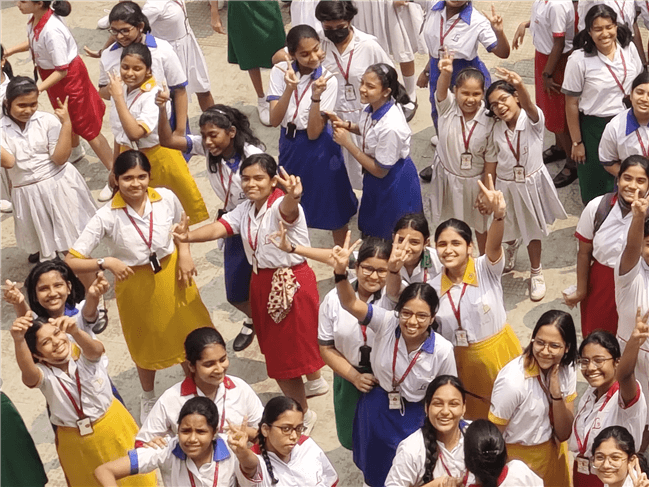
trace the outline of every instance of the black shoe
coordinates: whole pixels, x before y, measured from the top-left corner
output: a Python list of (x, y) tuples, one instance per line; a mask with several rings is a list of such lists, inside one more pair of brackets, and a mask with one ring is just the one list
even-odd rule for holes
[[(248, 324), (249, 323), (244, 322), (242, 329), (235, 339), (233, 343), (233, 347), (234, 351), (238, 352), (243, 350), (247, 348), (252, 343), (255, 336), (254, 328), (252, 323)], [(241, 332), (246, 328), (251, 330), (251, 334), (245, 334)]]
[(108, 318), (106, 309), (98, 309), (98, 318), (92, 328), (93, 333), (97, 334), (101, 334), (106, 328), (108, 324)]
[(423, 181), (427, 183), (431, 182), (433, 173), (433, 170), (432, 166), (428, 166), (422, 170), (419, 174), (419, 176)]
[[(574, 182), (578, 177), (577, 169), (566, 168), (566, 165), (564, 169), (553, 178), (553, 182), (556, 188), (559, 189), (567, 186)], [(564, 170), (568, 170), (570, 173), (565, 175)]]
[(406, 117), (406, 121), (409, 122), (412, 120), (417, 110), (418, 106), (417, 101), (413, 102), (412, 102), (414, 106), (413, 110), (409, 112), (409, 113)]
[(544, 164), (547, 164), (564, 159), (566, 158), (566, 154), (564, 150), (557, 146), (553, 145), (547, 149), (543, 152), (543, 160)]
[(28, 257), (28, 262), (32, 264), (38, 263), (40, 259), (40, 252), (35, 252), (37, 253), (30, 254)]

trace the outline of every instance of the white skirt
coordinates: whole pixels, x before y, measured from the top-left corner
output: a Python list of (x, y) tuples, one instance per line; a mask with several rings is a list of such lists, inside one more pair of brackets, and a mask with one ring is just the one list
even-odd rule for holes
[(359, 11), (353, 20), (353, 26), (364, 32), (372, 35), (376, 37), (378, 42), (384, 51), (390, 54), (390, 43), (388, 34), (386, 0), (365, 0), (353, 2)]
[(546, 167), (542, 165), (540, 169), (527, 176), (524, 183), (517, 183), (511, 180), (502, 180), (497, 176), (496, 189), (503, 192), (507, 207), (507, 211), (503, 241), (509, 242), (521, 237), (524, 245), (528, 245), (532, 240), (539, 240), (543, 237), (548, 235), (547, 225), (553, 224), (556, 219), (566, 219), (567, 215), (560, 201), (555, 187)]
[(323, 34), (322, 23), (316, 19), (315, 10), (317, 5), (320, 0), (292, 0), (290, 7), (291, 23), (294, 27), (298, 25), (308, 25), (312, 27), (321, 35)]
[(478, 181), (482, 179), (482, 174), (471, 177), (461, 177), (447, 171), (436, 155), (434, 160), (432, 182), (428, 185), (429, 189), (425, 197), (430, 201), (433, 228), (437, 227), (438, 224), (450, 218), (454, 218), (465, 221), (475, 232), (482, 234), (488, 230), (488, 217), (481, 215), (474, 205), (480, 192)]
[(15, 215), (14, 220), (17, 246), (30, 254), (40, 252), (42, 260), (54, 258), (56, 251), (68, 251), (77, 239), (89, 220), (94, 216), (97, 206), (84, 179), (76, 168), (71, 163), (65, 163), (60, 171), (52, 177), (39, 182), (11, 189)]
[(179, 58), (188, 80), (188, 84), (186, 88), (188, 94), (210, 92), (210, 84), (207, 65), (204, 55), (195, 37), (194, 33), (190, 30), (189, 34), (180, 39), (173, 41), (167, 41), (171, 44)]

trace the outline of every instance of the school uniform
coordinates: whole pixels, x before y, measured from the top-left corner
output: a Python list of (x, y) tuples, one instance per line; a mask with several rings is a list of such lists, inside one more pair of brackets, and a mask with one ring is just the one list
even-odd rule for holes
[(444, 269), (442, 264), (435, 249), (430, 247), (425, 247), (421, 259), (414, 269), (410, 276), (404, 265), (400, 270), (400, 277), (401, 281), (400, 294), (408, 285), (415, 283), (427, 283), (429, 279), (441, 273)]
[(154, 0), (148, 0), (142, 8), (143, 14), (148, 18), (151, 28), (151, 34), (156, 38), (167, 41), (175, 51), (188, 81), (187, 90), (189, 94), (210, 92), (210, 82), (206, 60), (189, 22), (185, 0), (170, 0), (166, 1)]
[(120, 153), (130, 149), (141, 150), (147, 157), (151, 165), (150, 187), (164, 187), (173, 191), (179, 199), (192, 225), (207, 220), (209, 216), (205, 203), (193, 177), (179, 150), (175, 150), (161, 146), (159, 142), (158, 129), (159, 108), (154, 101), (160, 89), (154, 78), (149, 78), (138, 88), (128, 92), (127, 85), (123, 85), (124, 95), (127, 107), (138, 123), (146, 132), (145, 136), (136, 141), (131, 141), (124, 130), (114, 103), (111, 109), (111, 128), (116, 142), (120, 147)]
[[(142, 447), (144, 442), (148, 442), (156, 437), (163, 437), (167, 435), (178, 435), (178, 418), (183, 405), (192, 398), (205, 395), (197, 386), (191, 376), (187, 377), (164, 392), (156, 402), (136, 437), (136, 447)], [(263, 413), (263, 407), (261, 401), (249, 385), (242, 379), (232, 376), (226, 376), (217, 390), (214, 402), (218, 409), (220, 416), (218, 431), (221, 435), (227, 433), (229, 423), (240, 426), (246, 416), (248, 426), (257, 429)]]
[[(531, 366), (525, 367), (523, 355), (509, 363), (500, 371), (494, 384), (488, 419), (499, 426), (505, 426), (503, 433), (510, 459), (521, 459), (539, 476), (543, 478), (545, 486), (569, 486), (568, 453), (566, 443), (558, 444), (554, 436), (550, 416), (551, 401), (547, 394), (549, 381), (542, 373), (534, 360)], [(565, 403), (573, 402), (576, 397), (576, 375), (575, 366), (560, 366), (559, 376), (561, 393)]]
[(498, 41), (489, 21), (469, 1), (459, 13), (447, 19), (446, 14), (446, 5), (444, 0), (436, 1), (429, 0), (426, 7), (424, 23), (422, 29), (430, 57), (429, 83), (430, 99), (434, 124), (437, 128), (438, 116), (435, 103), (435, 94), (438, 78), (440, 74), (438, 67), (439, 57), (439, 49), (444, 45), (449, 51), (454, 53), (453, 68), (451, 86), (455, 85), (456, 76), (463, 68), (471, 66), (480, 70), (485, 75), (485, 89), (491, 85), (491, 76), (486, 66), (478, 57), (478, 45), (482, 44), (489, 53), (497, 47)]
[(551, 92), (550, 94), (545, 91), (543, 73), (552, 50), (555, 38), (564, 38), (564, 48), (552, 74), (553, 81), (561, 86), (564, 79), (564, 73), (569, 54), (573, 47), (573, 40), (575, 32), (575, 11), (571, 0), (537, 0), (533, 3), (530, 21), (530, 29), (535, 49), (535, 102), (545, 114), (546, 127), (550, 132), (561, 133), (567, 130), (565, 110), (565, 96), (561, 93)]
[(281, 251), (268, 239), (269, 234), (279, 231), (280, 220), (287, 230), (287, 236), (295, 245), (311, 246), (304, 210), (299, 205), (299, 216), (294, 222), (287, 222), (281, 213), (280, 206), (285, 194), (276, 188), (261, 209), (256, 214), (254, 202), (249, 201), (242, 203), (219, 219), (226, 229), (229, 236), (235, 234), (241, 235), (247, 259), (253, 266), (250, 287), (250, 299), (253, 320), (261, 351), (265, 356), (268, 376), (274, 379), (289, 379), (313, 372), (324, 366), (317, 344), (318, 291), (315, 275), (303, 257)]
[[(496, 486), (503, 487), (523, 487), (544, 486), (543, 479), (536, 475), (534, 471), (529, 468), (527, 464), (517, 459), (514, 459), (507, 462), (497, 480)], [(481, 486), (476, 483), (476, 478), (471, 472), (463, 484), (465, 486)]]
[[(488, 228), (488, 217), (482, 215), (473, 207), (481, 190), (477, 181), (482, 181), (485, 162), (497, 162), (497, 150), (493, 143), (491, 135), (495, 122), (494, 118), (487, 116), (483, 101), (473, 120), (466, 120), (452, 92), (448, 90), (445, 100), (439, 101), (437, 97), (435, 101), (439, 117), (439, 141), (436, 148), (433, 166), (434, 174), (428, 196), (431, 203), (432, 222), (441, 222), (453, 217), (462, 220), (478, 233), (485, 233)], [(468, 164), (462, 162), (468, 152), (471, 160)]]
[[(362, 395), (357, 405), (353, 428), (353, 458), (355, 463), (364, 474), (364, 481), (371, 486), (383, 486), (399, 443), (422, 426), (425, 414), (423, 400), (427, 386), (436, 376), (444, 374), (457, 375), (452, 344), (440, 335), (432, 331), (430, 335), (416, 351), (408, 352), (400, 330), (398, 317), (391, 311), (368, 305), (368, 313), (363, 322), (376, 333), (371, 354), (371, 363), (379, 386)], [(399, 408), (389, 409), (389, 399), (394, 391), (399, 392)]]
[[(70, 250), (74, 257), (88, 259), (103, 237), (108, 237), (109, 256), (119, 259), (136, 273), (125, 280), (115, 284), (116, 299), (124, 336), (132, 358), (139, 368), (153, 370), (164, 369), (185, 360), (183, 344), (188, 334), (196, 328), (212, 325), (210, 315), (201, 299), (195, 282), (183, 289), (177, 279), (177, 254), (171, 232), (174, 224), (179, 222), (183, 210), (179, 200), (171, 191), (164, 188), (150, 188), (142, 217), (128, 205), (119, 192), (104, 206), (97, 211)], [(155, 274), (152, 269), (150, 257), (154, 251), (162, 269)], [(151, 247), (144, 239), (152, 232)]]
[(626, 428), (634, 438), (636, 445), (641, 445), (643, 431), (646, 424), (648, 411), (645, 399), (638, 381), (637, 382), (637, 395), (626, 405), (620, 396), (619, 385), (616, 381), (601, 398), (596, 398), (596, 388), (588, 387), (580, 400), (575, 416), (571, 436), (568, 442), (569, 449), (574, 455), (573, 478), (574, 486), (601, 486), (595, 470), (591, 470), (590, 460), (593, 441), (600, 432), (607, 427), (618, 425)]
[(55, 116), (49, 113), (36, 111), (27, 122), (23, 131), (10, 117), (4, 116), (0, 119), (2, 131), (0, 143), (15, 159), (15, 165), (7, 171), (12, 187), (11, 199), (14, 207), (14, 221), (16, 241), (19, 248), (31, 254), (39, 251), (42, 260), (54, 258), (56, 251), (65, 251), (73, 244), (96, 210), (96, 205), (84, 179), (76, 168), (68, 162), (58, 165), (51, 160), (51, 154), (55, 151), (62, 125)]
[(42, 80), (46, 79), (55, 71), (67, 71), (67, 75), (61, 80), (46, 91), (53, 108), (59, 108), (59, 98), (62, 104), (68, 96), (68, 108), (74, 133), (89, 141), (94, 139), (101, 133), (102, 121), (105, 111), (105, 105), (91, 81), (85, 64), (79, 56), (75, 39), (60, 17), (49, 8), (35, 26), (33, 15), (27, 23), (27, 30), (28, 40), (34, 63)]
[[(41, 363), (35, 365), (43, 375), (36, 386), (43, 393), (50, 411), (50, 422), (56, 426), (56, 449), (69, 486), (93, 486), (97, 484), (94, 474), (95, 468), (107, 462), (124, 456), (132, 445), (137, 426), (133, 418), (123, 405), (113, 397), (110, 381), (103, 363), (100, 359), (93, 361), (79, 354), (77, 350), (68, 364), (68, 373), (54, 366), (47, 366)], [(129, 477), (118, 482), (118, 486), (155, 486), (155, 474), (145, 476)], [(90, 419), (93, 431), (88, 435), (81, 435), (77, 422), (86, 417)]]
[(579, 0), (577, 8), (578, 22), (578, 31), (585, 29), (585, 19), (587, 14), (592, 7), (601, 4), (611, 7), (617, 15), (617, 23), (625, 25), (634, 33), (634, 27), (636, 16), (636, 9), (635, 0)]
[(374, 112), (369, 104), (363, 111), (359, 124), (362, 142), (361, 151), (374, 159), (376, 165), (389, 172), (381, 179), (365, 171), (363, 182), (363, 194), (359, 210), (358, 223), (360, 231), (365, 235), (378, 237), (390, 240), (394, 226), (401, 217), (408, 213), (418, 213), (423, 211), (420, 184), (416, 169), (410, 157), (411, 130), (401, 109), (391, 99)]
[[(399, 486), (410, 487), (421, 486), (425, 472), (427, 453), (422, 429), (418, 429), (399, 444), (391, 467), (385, 482), (385, 486)], [(470, 422), (461, 420), (459, 427), (461, 435), (457, 444), (450, 452), (441, 441), (437, 441), (438, 456), (431, 478), (435, 479), (444, 476), (463, 478), (466, 472), (464, 453), (464, 432)]]
[(156, 469), (160, 469), (164, 486), (169, 487), (191, 487), (236, 486), (237, 473), (240, 469), (238, 459), (227, 445), (227, 437), (220, 435), (213, 443), (213, 453), (211, 462), (197, 467), (193, 460), (189, 459), (179, 444), (178, 437), (168, 439), (166, 448), (158, 448), (142, 447), (128, 451), (132, 474), (141, 473), (153, 473)]
[[(624, 216), (616, 194), (612, 197), (603, 195), (595, 198), (589, 202), (583, 211), (576, 227), (575, 235), (577, 239), (593, 246), (592, 255), (593, 259), (590, 266), (588, 281), (588, 294), (580, 303), (582, 333), (584, 338), (595, 329), (604, 329), (616, 335), (619, 320), (615, 298), (615, 286), (614, 267), (624, 248), (627, 234), (632, 218), (633, 213), (629, 212)], [(596, 233), (594, 230), (598, 208), (603, 198), (611, 198), (612, 208)]]
[(605, 166), (610, 166), (613, 164), (622, 162), (628, 157), (634, 155), (641, 155), (648, 158), (649, 134), (648, 124), (640, 125), (635, 116), (632, 107), (614, 117), (606, 126), (599, 144), (599, 161)]
[(598, 158), (598, 146), (607, 123), (626, 108), (623, 103), (623, 96), (630, 93), (633, 81), (643, 69), (636, 47), (631, 43), (625, 48), (617, 44), (613, 60), (596, 50), (590, 54), (581, 49), (574, 51), (568, 58), (562, 90), (565, 95), (579, 97), (578, 102), (582, 140), (585, 148), (586, 162), (577, 166), (582, 199), (585, 204), (597, 196), (614, 190), (615, 178), (605, 171)]
[[(317, 140), (310, 140), (307, 133), (309, 115), (312, 104), (312, 84), (321, 77), (329, 77), (330, 73), (321, 66), (308, 75), (300, 76), (298, 64), (294, 62), (291, 66), (300, 80), (296, 89), (293, 93), (282, 121), (279, 143), (279, 165), (284, 167), (288, 173), (300, 177), (304, 190), (301, 202), (307, 219), (307, 227), (329, 230), (339, 229), (348, 223), (350, 219), (356, 212), (358, 202), (352, 190), (345, 166), (340, 146), (333, 140), (331, 124), (327, 123)], [(288, 63), (284, 62), (272, 69), (271, 73), (267, 101), (279, 100), (286, 88), (283, 70), (290, 67)], [(337, 100), (338, 83), (335, 77), (328, 79), (326, 89), (320, 96), (320, 112), (333, 111)]]
[(315, 29), (321, 38), (324, 42), (323, 29), (321, 22), (317, 20), (315, 13), (316, 6), (318, 5), (319, 0), (297, 0), (291, 2), (290, 7), (291, 26), (304, 25), (308, 25)]
[[(2, 200), (11, 201), (11, 193), (10, 182), (8, 174), (6, 168), (0, 168), (0, 199)], [(0, 105), (4, 104), (6, 89), (8, 85), (10, 80), (8, 76), (3, 72), (4, 79), (0, 83)]]
[[(547, 225), (553, 224), (556, 219), (566, 219), (567, 215), (557, 193), (556, 189), (543, 161), (544, 113), (537, 107), (538, 121), (532, 122), (525, 110), (521, 108), (514, 130), (510, 130), (503, 120), (496, 121), (493, 132), (493, 141), (497, 148), (496, 189), (502, 191), (508, 210), (505, 222), (503, 241), (507, 243), (521, 237), (526, 246), (533, 240), (539, 240), (548, 235)], [(518, 181), (518, 173), (523, 170), (523, 181)]]
[[(361, 103), (359, 90), (362, 77), (368, 67), (374, 64), (381, 63), (394, 67), (392, 61), (375, 36), (368, 34), (357, 28), (351, 28), (353, 35), (352, 39), (341, 54), (335, 44), (325, 37), (321, 37), (321, 46), (326, 55), (322, 65), (330, 72), (334, 73), (338, 83), (338, 92), (334, 110), (342, 120), (349, 121), (354, 124), (358, 124), (363, 109), (365, 105)], [(349, 178), (353, 189), (362, 189), (362, 167), (347, 149), (341, 148)], [(349, 133), (356, 146), (361, 146), (361, 139), (357, 134)], [(292, 9), (295, 4), (292, 1)]]

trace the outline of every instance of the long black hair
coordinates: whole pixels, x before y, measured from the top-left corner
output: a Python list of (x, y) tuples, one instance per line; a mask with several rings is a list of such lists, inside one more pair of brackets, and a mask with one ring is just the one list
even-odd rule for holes
[(407, 92), (403, 85), (399, 82), (396, 70), (390, 65), (383, 63), (378, 63), (370, 66), (366, 69), (366, 73), (369, 72), (375, 73), (379, 80), (383, 89), (390, 88), (392, 98), (399, 104), (405, 105), (411, 102)]
[(50, 317), (47, 311), (38, 301), (36, 290), (38, 282), (41, 276), (52, 271), (58, 272), (66, 283), (70, 283), (70, 292), (67, 298), (66, 303), (70, 308), (74, 308), (76, 304), (82, 301), (85, 295), (85, 288), (69, 266), (62, 259), (55, 258), (37, 264), (32, 268), (25, 281), (25, 286), (30, 307), (37, 316), (47, 319)]
[(632, 40), (633, 35), (629, 28), (625, 25), (617, 22), (617, 14), (612, 8), (604, 4), (597, 4), (590, 8), (585, 17), (585, 28), (577, 34), (574, 39), (574, 49), (583, 49), (586, 53), (591, 54), (596, 50), (596, 46), (590, 34), (590, 31), (596, 19), (601, 18), (610, 19), (613, 23), (617, 25), (617, 41), (623, 47), (627, 47)]
[(226, 344), (221, 334), (213, 327), (206, 326), (194, 330), (188, 334), (184, 342), (184, 346), (186, 359), (190, 364), (194, 365), (201, 359), (203, 350), (207, 347), (216, 344), (220, 345), (226, 348)]
[(304, 38), (318, 40), (316, 41), (320, 42), (320, 38), (318, 34), (314, 28), (310, 26), (305, 24), (301, 24), (293, 27), (287, 34), (286, 41), (287, 47), (289, 54), (294, 55), (298, 49), (300, 41)]
[(9, 61), (5, 59), (5, 51), (5, 47), (0, 44), (0, 58), (4, 59), (6, 60), (5, 61), (4, 67), (1, 69), (10, 81), (14, 76), (12, 67)]
[(150, 32), (151, 28), (147, 17), (143, 13), (139, 5), (132, 1), (124, 1), (118, 3), (114, 6), (109, 14), (109, 23), (116, 21), (121, 21), (131, 25), (137, 28), (140, 24), (144, 24), (143, 33), (146, 34)]
[(254, 154), (248, 157), (241, 163), (239, 171), (241, 175), (245, 169), (256, 164), (258, 164), (263, 171), (271, 178), (275, 177), (277, 175), (278, 167), (276, 162), (274, 158), (268, 154), (264, 153)]
[(478, 419), (470, 424), (465, 432), (464, 447), (465, 464), (467, 469), (475, 476), (480, 486), (498, 486), (497, 481), (507, 461), (507, 451), (506, 444), (500, 431), (491, 421), (484, 419)]
[(315, 11), (316, 19), (321, 22), (342, 20), (350, 22), (358, 12), (357, 8), (351, 0), (341, 0), (337, 1), (327, 0), (321, 0), (317, 5)]
[(534, 361), (533, 350), (533, 342), (540, 328), (547, 325), (553, 325), (559, 332), (565, 343), (565, 352), (560, 362), (560, 365), (567, 366), (574, 364), (578, 357), (576, 332), (574, 322), (572, 317), (569, 313), (559, 310), (547, 310), (538, 320), (535, 326), (531, 337), (532, 339), (528, 346), (524, 349), (523, 354), (527, 365)]

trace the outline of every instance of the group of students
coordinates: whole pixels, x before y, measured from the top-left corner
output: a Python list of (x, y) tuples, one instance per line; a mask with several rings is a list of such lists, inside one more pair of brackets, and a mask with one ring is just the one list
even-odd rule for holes
[[(156, 479), (147, 474), (159, 467), (167, 486), (335, 485), (339, 477), (322, 450), (308, 436), (317, 420), (307, 398), (329, 391), (320, 371), (325, 364), (333, 370), (336, 431), (369, 485), (438, 486), (590, 486), (648, 486), (647, 463), (635, 448), (647, 448), (648, 348), (648, 73), (629, 31), (606, 2), (592, 2), (571, 50), (575, 16), (570, 1), (535, 2), (530, 24), (537, 52), (536, 105), (518, 73), (498, 67), (496, 83), (476, 54), (479, 43), (502, 58), (510, 51), (499, 14), (480, 14), (469, 1), (427, 3), (421, 32), (432, 59), (426, 70), (438, 139), (431, 185), (421, 187), (410, 150), (414, 90), (409, 55), (399, 58), (405, 89), (380, 39), (358, 29), (354, 15), (382, 7), (383, 2), (302, 2), (320, 25), (295, 25), (286, 35), (286, 48), (274, 50), (268, 95), (268, 124), (280, 127), (278, 166), (241, 111), (214, 101), (193, 73), (202, 56), (189, 27), (184, 2), (148, 2), (144, 9), (129, 0), (115, 4), (108, 17), (111, 38), (100, 54), (100, 89), (93, 88), (72, 36), (62, 20), (72, 9), (66, 1), (18, 1), (20, 12), (30, 15), (27, 43), (3, 51), (2, 165), (10, 182), (17, 244), (37, 263), (23, 285), (7, 280), (3, 293), (18, 315), (11, 332), (24, 385), (42, 390), (47, 402), (61, 464), (70, 486), (106, 485), (151, 486)], [(553, 309), (540, 316), (525, 350), (507, 322), (501, 276), (514, 268), (518, 245), (525, 241), (531, 263), (530, 298), (541, 301), (545, 294), (540, 245), (553, 221), (567, 217), (543, 158), (544, 127), (572, 145), (565, 153), (577, 166), (585, 209), (578, 224), (577, 287), (564, 293), (568, 306), (581, 305), (582, 344), (569, 313)], [(192, 278), (196, 273), (190, 243), (224, 239), (226, 299), (249, 317), (234, 344), (241, 351), (257, 336), (268, 374), (284, 393), (264, 406), (245, 380), (226, 375), (229, 355)], [(102, 296), (109, 289), (105, 271), (112, 273), (121, 327), (142, 386), (140, 431), (108, 375), (105, 348), (96, 337), (108, 323)], [(82, 136), (110, 171), (107, 203), (98, 210), (83, 177), (72, 163)], [(183, 156), (205, 155), (208, 180), (224, 206), (213, 222), (189, 230), (210, 216)], [(5, 57), (30, 48), (41, 82), (12, 74)], [(336, 287), (319, 303), (317, 282), (307, 258), (332, 265)], [(181, 363), (188, 378), (156, 397), (155, 372)], [(173, 44), (151, 34), (153, 19), (185, 22)], [(187, 133), (187, 110), (190, 92), (197, 93), (202, 109), (199, 136)], [(334, 249), (312, 249), (308, 228), (332, 230)], [(105, 98), (112, 101), (113, 153), (100, 132)], [(548, 121), (559, 122), (553, 95), (561, 86), (566, 98), (566, 128), (553, 131)], [(576, 407), (576, 362), (590, 386)], [(348, 224), (356, 210), (363, 240), (351, 245)], [(39, 92), (47, 91), (56, 116), (37, 110)], [(433, 240), (423, 210), (422, 189), (436, 225)], [(417, 12), (408, 5), (394, 5), (401, 23)], [(108, 243), (108, 254), (91, 258), (102, 240)], [(257, 67), (248, 68), (258, 94)], [(629, 95), (632, 108), (624, 111), (623, 95)], [(514, 46), (524, 38), (520, 25)], [(360, 204), (352, 188), (363, 190)]]

